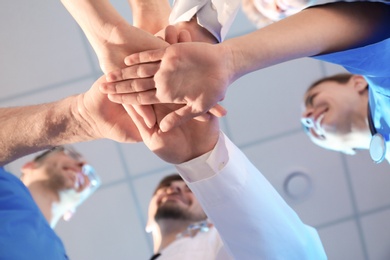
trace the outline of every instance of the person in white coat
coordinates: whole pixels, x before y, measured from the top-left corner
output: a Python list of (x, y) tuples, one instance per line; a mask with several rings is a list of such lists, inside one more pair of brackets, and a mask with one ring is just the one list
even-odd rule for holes
[[(163, 180), (158, 186), (150, 202), (147, 229), (153, 236), (155, 258), (162, 259), (246, 259), (250, 260), (255, 259), (327, 259), (320, 239), (315, 229), (304, 224), (291, 207), (287, 204), (255, 166), (247, 158), (219, 129), (218, 120), (211, 115), (209, 121), (203, 122), (192, 120), (163, 134), (157, 127), (149, 128), (133, 108), (129, 107), (128, 110), (141, 134), (143, 140), (150, 150), (167, 162), (174, 164), (181, 177), (173, 175)], [(165, 111), (161, 109), (156, 115), (158, 120), (174, 109), (166, 107)]]

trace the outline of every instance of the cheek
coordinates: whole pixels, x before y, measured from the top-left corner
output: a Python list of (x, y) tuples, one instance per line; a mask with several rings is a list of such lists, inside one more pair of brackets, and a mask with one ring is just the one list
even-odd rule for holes
[(322, 129), (324, 132), (327, 138), (328, 138), (328, 136), (333, 134), (338, 131), (336, 131), (338, 127), (338, 125), (337, 120), (334, 120), (334, 118), (328, 118), (328, 119), (323, 121), (321, 125), (322, 125)]
[(197, 200), (193, 200), (191, 206), (191, 211), (198, 216), (205, 216), (205, 215), (204, 211), (202, 207)]
[(337, 132), (344, 128), (345, 126), (349, 124), (350, 113), (344, 109), (340, 108), (341, 109), (330, 109), (327, 115), (324, 119), (323, 124), (324, 129), (330, 132)]
[(155, 214), (157, 210), (157, 203), (158, 197), (156, 196), (154, 196), (150, 201), (148, 209), (148, 213), (149, 217), (154, 217)]

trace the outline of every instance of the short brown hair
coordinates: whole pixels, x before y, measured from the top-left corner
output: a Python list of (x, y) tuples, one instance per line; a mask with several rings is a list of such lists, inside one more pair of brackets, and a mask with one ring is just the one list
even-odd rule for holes
[(73, 146), (69, 145), (59, 145), (61, 146), (56, 146), (41, 153), (34, 158), (33, 161), (37, 163), (41, 163), (48, 155), (57, 152), (66, 152), (67, 155), (78, 161), (83, 160), (83, 157)]
[(182, 177), (178, 174), (175, 173), (167, 176), (162, 179), (157, 186), (153, 194), (154, 194), (161, 188), (169, 186), (173, 181), (183, 181)]
[(322, 78), (316, 81), (309, 86), (306, 92), (308, 92), (314, 88), (318, 85), (325, 82), (329, 81), (333, 81), (341, 84), (345, 84), (350, 80), (353, 75), (354, 74), (346, 73), (341, 73), (335, 75)]

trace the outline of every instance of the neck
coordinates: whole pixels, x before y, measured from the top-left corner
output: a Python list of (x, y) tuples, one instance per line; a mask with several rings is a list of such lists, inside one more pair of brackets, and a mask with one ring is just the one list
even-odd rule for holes
[(352, 130), (350, 135), (347, 136), (347, 142), (349, 142), (351, 147), (362, 149), (369, 149), (369, 147), (372, 135), (370, 129), (370, 123), (371, 117), (370, 110), (368, 102), (368, 89), (366, 92), (367, 94), (363, 96), (363, 101), (360, 103), (362, 104), (359, 108), (359, 112), (354, 120), (355, 123)]
[(371, 139), (372, 136), (367, 123), (367, 128), (365, 129), (359, 129), (359, 131), (355, 131), (346, 137), (346, 141), (345, 141), (348, 145), (349, 147), (353, 147), (357, 149), (369, 149), (369, 147)]
[(344, 141), (349, 147), (352, 147), (358, 149), (369, 149), (369, 147), (372, 135), (369, 126), (368, 116), (367, 112), (367, 108), (365, 108), (359, 116), (354, 119), (354, 124), (349, 134), (345, 136)]
[(59, 200), (59, 194), (56, 192), (48, 188), (44, 183), (40, 182), (35, 182), (28, 185), (27, 186), (30, 191), (31, 194), (38, 207), (41, 211), (43, 215), (53, 229), (56, 224), (59, 218), (58, 217), (55, 221), (55, 215), (53, 209), (54, 205), (58, 204)]
[(176, 240), (177, 235), (187, 229), (187, 227), (192, 223), (188, 221), (187, 221), (172, 219), (162, 219), (164, 220), (159, 220), (157, 223), (157, 228), (153, 231), (152, 236), (153, 234), (154, 251), (155, 253), (160, 252)]

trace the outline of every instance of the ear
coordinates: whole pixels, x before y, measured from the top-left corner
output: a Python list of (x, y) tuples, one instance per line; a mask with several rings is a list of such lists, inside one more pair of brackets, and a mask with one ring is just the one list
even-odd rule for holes
[(35, 163), (32, 161), (26, 163), (22, 166), (21, 171), (22, 174), (20, 178), (21, 180), (25, 180), (25, 178), (26, 174), (30, 172), (31, 170), (35, 168)]
[(360, 93), (364, 93), (366, 92), (368, 83), (367, 82), (363, 76), (359, 75), (353, 75), (350, 80), (351, 81), (352, 81), (354, 89), (358, 91)]
[(154, 231), (157, 225), (157, 224), (154, 218), (155, 215), (157, 210), (157, 206), (156, 203), (157, 197), (154, 195), (151, 199), (149, 204), (148, 211), (148, 218), (147, 223), (145, 229), (147, 233), (150, 233)]
[(38, 164), (33, 161), (30, 161), (26, 163), (22, 166), (22, 172), (26, 171), (24, 170), (29, 170), (37, 168)]

